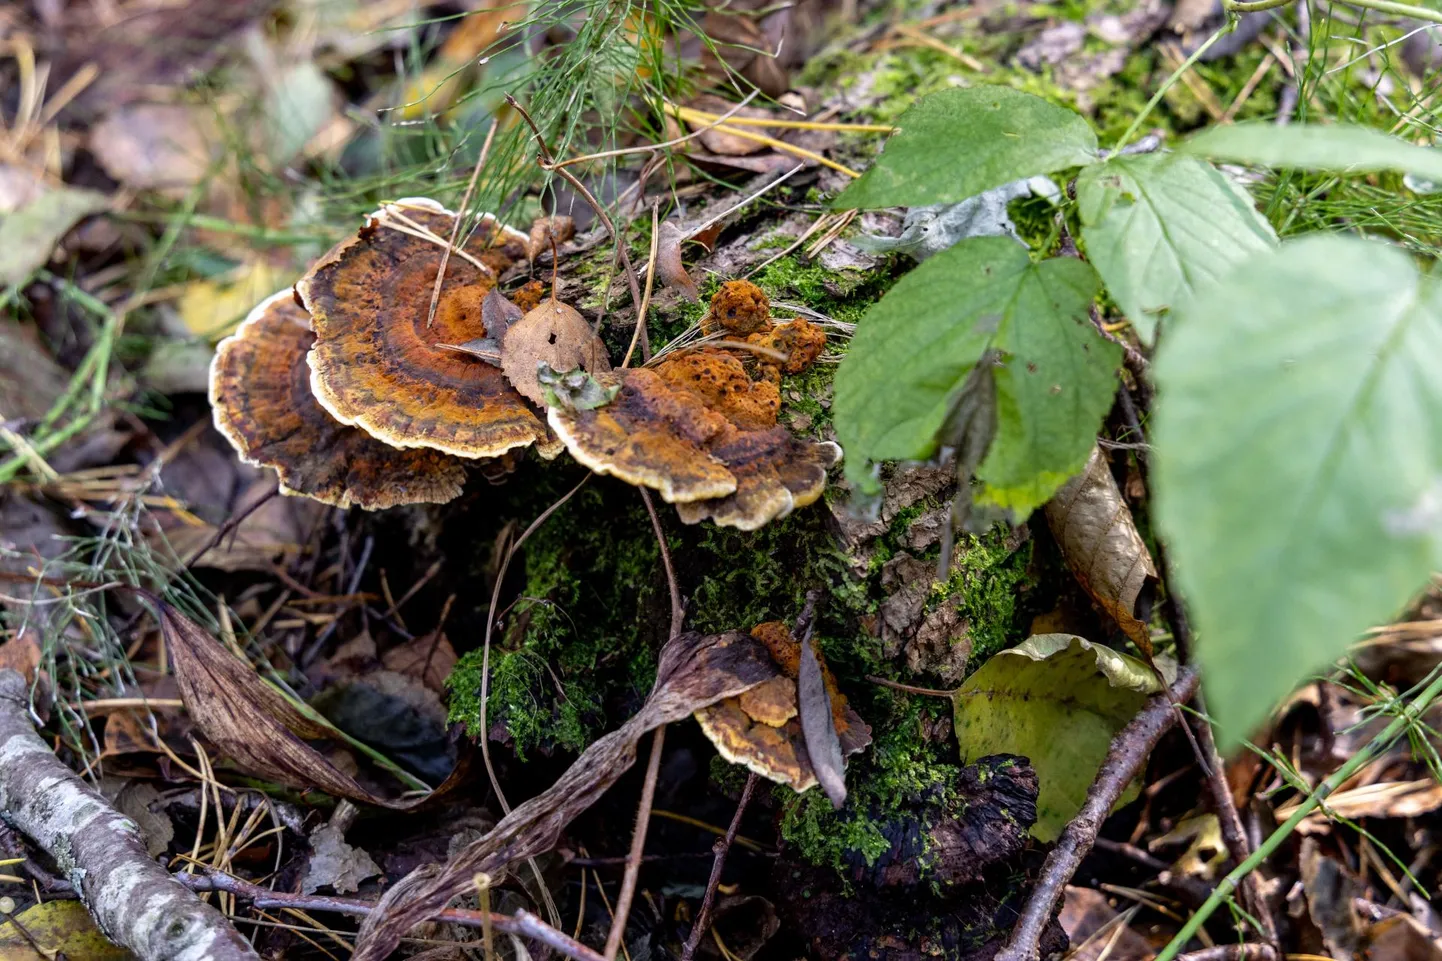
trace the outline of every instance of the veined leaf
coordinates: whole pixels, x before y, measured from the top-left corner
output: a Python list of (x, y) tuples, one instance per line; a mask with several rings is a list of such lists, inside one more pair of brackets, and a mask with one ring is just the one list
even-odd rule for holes
[(1159, 319), (1246, 259), (1275, 246), (1275, 234), (1244, 191), (1206, 161), (1173, 153), (1118, 157), (1083, 170), (1076, 183), (1086, 251), (1112, 296), (1145, 341), (1152, 342)]
[(1292, 125), (1279, 127), (1268, 122), (1211, 127), (1184, 143), (1180, 149), (1184, 152), (1233, 162), (1282, 168), (1288, 167), (1350, 173), (1396, 171), (1442, 181), (1442, 148), (1417, 146), (1374, 129), (1355, 125)]
[(882, 155), (862, 177), (847, 187), (834, 203), (839, 208), (864, 208), (926, 205), (961, 201), (1012, 181), (1071, 167), (1084, 166), (1097, 161), (1097, 140), (1088, 122), (1074, 111), (1048, 103), (1040, 97), (1003, 86), (981, 85), (944, 91), (925, 97), (900, 116), (899, 131), (888, 142)]
[(1248, 734), (1307, 672), (1324, 668), (1367, 628), (1399, 611), (1442, 562), (1442, 276), (1420, 274), (1407, 254), (1379, 243), (1315, 234), (1256, 257), (1200, 296), (1162, 342), (1154, 369), (1160, 393), (1154, 428), (1157, 517), (1193, 613), (1210, 706), (1230, 743)]
[(997, 434), (977, 474), (988, 485), (981, 498), (1025, 516), (1084, 465), (1114, 391), (1118, 349), (1100, 337), (1088, 322), (1087, 311), (1099, 287), (1095, 272), (1084, 262), (1068, 258), (1033, 263), (1024, 249), (1005, 237), (970, 238), (934, 256), (904, 277), (862, 320), (835, 381), (835, 422), (853, 480), (865, 478), (869, 460), (926, 458), (936, 452), (938, 433), (979, 359), (988, 355), (995, 387)]
[(1035, 635), (1014, 648), (999, 652), (968, 678), (954, 695), (955, 727), (964, 762), (999, 752), (1028, 757), (1039, 777), (1038, 819), (1031, 833), (1042, 841), (1052, 841), (1078, 810), (1116, 732), (1126, 725), (1161, 686), (1152, 671), (1141, 661), (1070, 634)]

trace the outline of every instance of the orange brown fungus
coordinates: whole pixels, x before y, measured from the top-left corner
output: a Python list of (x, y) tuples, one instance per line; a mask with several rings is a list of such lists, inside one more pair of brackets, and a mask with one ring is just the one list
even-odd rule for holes
[[(427, 447), (465, 458), (491, 457), (548, 439), (540, 417), (497, 368), (467, 354), (438, 345), (461, 344), (487, 336), (480, 305), (502, 270), (525, 259), (527, 237), (483, 218), (462, 249), (449, 258), (445, 283), (433, 323), (427, 323), (431, 293), (454, 215), (427, 199), (410, 199), (386, 206), (358, 235), (330, 251), (295, 287), (311, 318), (317, 339), (309, 354), (312, 388), (319, 403), (336, 419), (397, 447)], [(431, 232), (437, 240), (414, 236), (407, 221)]]
[(247, 463), (277, 470), (281, 493), (306, 496), (342, 508), (356, 505), (372, 510), (412, 503), (445, 503), (460, 494), (465, 478), (464, 462), (435, 450), (404, 450), (386, 445), (358, 429), (337, 423), (319, 404), (310, 390), (310, 372), (305, 357), (314, 340), (307, 316), (286, 289), (265, 300), (253, 310), (233, 335), (221, 341), (211, 365), (210, 397), (215, 425)]
[(776, 350), (786, 355), (786, 360), (782, 362), (763, 354), (757, 356), (759, 364), (780, 368), (785, 374), (792, 375), (805, 371), (820, 355), (826, 346), (826, 333), (820, 326), (802, 318), (797, 318), (787, 322), (775, 325), (769, 329), (748, 335), (746, 339), (747, 343)]
[(769, 299), (759, 287), (746, 280), (735, 280), (724, 283), (711, 300), (710, 310), (702, 322), (703, 332), (712, 333), (724, 330), (733, 334), (747, 335), (766, 329), (771, 324)]
[(833, 444), (815, 444), (800, 440), (778, 425), (744, 430), (707, 403), (708, 393), (667, 381), (662, 371), (643, 368), (598, 375), (598, 382), (622, 387), (613, 402), (591, 411), (555, 406), (549, 412), (550, 424), (576, 460), (596, 471), (659, 490), (664, 500), (675, 504), (683, 522), (696, 523), (708, 518), (721, 525), (750, 531), (817, 499), (825, 486), (826, 469), (837, 461), (841, 451)]
[(655, 371), (671, 386), (694, 394), (710, 409), (719, 413), (737, 427), (747, 430), (763, 429), (776, 425), (780, 404), (779, 390), (775, 384), (751, 381), (741, 360), (722, 351), (702, 349), (679, 354), (665, 359), (656, 366)]
[(542, 282), (538, 280), (530, 280), (510, 295), (511, 302), (521, 310), (523, 314), (530, 311), (539, 305), (544, 296), (545, 288)]
[[(750, 636), (770, 649), (777, 676), (737, 697), (727, 698), (693, 714), (722, 757), (773, 781), (788, 785), (800, 793), (817, 784), (799, 719), (799, 703), (795, 678), (799, 667), (800, 646), (783, 622), (768, 622), (753, 629)], [(817, 650), (844, 758), (860, 752), (871, 742), (871, 731), (836, 688), (835, 680)]]

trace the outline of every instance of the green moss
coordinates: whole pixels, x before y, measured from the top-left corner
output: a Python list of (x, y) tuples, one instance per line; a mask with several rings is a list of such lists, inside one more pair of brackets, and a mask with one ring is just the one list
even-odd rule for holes
[(946, 582), (934, 585), (928, 605), (931, 609), (943, 603), (955, 603), (968, 622), (972, 646), (971, 664), (977, 667), (995, 653), (1024, 639), (1025, 627), (1020, 622), (1018, 600), (1031, 581), (1032, 544), (1029, 540), (1014, 551), (1007, 542), (1009, 533), (999, 526), (980, 537), (962, 534), (958, 539), (954, 569)]
[[(506, 636), (494, 639), (490, 719), (504, 723), (519, 755), (538, 747), (580, 751), (601, 732), (614, 726), (606, 716), (607, 704), (635, 702), (648, 691), (656, 667), (650, 636), (642, 637), (650, 610), (665, 591), (659, 584), (659, 552), (647, 516), (634, 492), (620, 484), (595, 485), (585, 488), (530, 537), (523, 550), (524, 580), (521, 597), (507, 617)], [(463, 657), (451, 675), (450, 720), (465, 724), (469, 734), (479, 737), (479, 692), (482, 652), (476, 649)]]
[(850, 760), (847, 777), (849, 797), (842, 811), (835, 811), (819, 788), (797, 795), (786, 788), (776, 788), (782, 803), (781, 836), (805, 860), (842, 871), (861, 862), (871, 866), (891, 846), (887, 834), (895, 835), (897, 821), (914, 811), (921, 797), (947, 797), (961, 768), (947, 748), (928, 738), (921, 728), (935, 724), (938, 716), (950, 710), (944, 702), (873, 688), (867, 704), (857, 706), (871, 722), (875, 742), (865, 753)]

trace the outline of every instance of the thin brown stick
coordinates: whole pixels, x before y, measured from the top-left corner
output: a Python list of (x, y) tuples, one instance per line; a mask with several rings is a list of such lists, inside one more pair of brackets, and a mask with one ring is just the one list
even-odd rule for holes
[(1236, 944), (1220, 945), (1177, 956), (1176, 961), (1276, 961), (1278, 954), (1271, 946), (1258, 943)]
[(214, 535), (206, 544), (186, 562), (185, 569), (190, 570), (206, 554), (217, 547), (228, 534), (238, 530), (239, 526), (250, 516), (268, 502), (279, 494), (278, 484), (244, 509), (228, 518), (216, 531)]
[(881, 686), (917, 695), (941, 698), (950, 700), (956, 697), (957, 691), (921, 687), (903, 683), (873, 675), (866, 675), (866, 680)]
[[(355, 916), (365, 916), (377, 909), (375, 903), (357, 899), (332, 896), (296, 894), (271, 890), (224, 873), (209, 871), (203, 874), (178, 874), (174, 876), (194, 892), (214, 891), (230, 893), (260, 909), (283, 909), (332, 912)], [(434, 920), (458, 924), (469, 928), (484, 929), (487, 924), (502, 932), (531, 938), (576, 961), (604, 961), (597, 952), (547, 924), (535, 914), (522, 910), (513, 915), (464, 909), (447, 908), (437, 913)]]
[(653, 288), (656, 260), (658, 253), (659, 229), (659, 204), (652, 204), (652, 226), (650, 247), (646, 269), (646, 280), (643, 296), (636, 314), (635, 327), (632, 338), (620, 367), (624, 368), (628, 367), (642, 332), (646, 328), (647, 316)]
[(1124, 789), (1139, 773), (1162, 736), (1178, 720), (1172, 704), (1188, 702), (1198, 690), (1200, 677), (1194, 668), (1187, 666), (1180, 669), (1176, 681), (1165, 694), (1153, 697), (1131, 722), (1113, 738), (1106, 757), (1089, 789), (1083, 807), (1067, 825), (1044, 863), (1038, 882), (1029, 897), (1007, 944), (996, 956), (997, 961), (1038, 961), (1040, 940), (1066, 887), (1094, 843), (1100, 829)]
[[(606, 961), (613, 961), (624, 940), (624, 931), (638, 880), (657, 782), (666, 726), (663, 724), (655, 729), (637, 813), (631, 848), (628, 857), (605, 950)], [(647, 490), (639, 488), (656, 536), (662, 563), (668, 585), (671, 607), (670, 638), (682, 632), (684, 610), (668, 547), (658, 514)]]
[[(539, 164), (543, 169), (561, 176), (585, 199), (611, 234), (624, 267), (633, 301), (638, 308), (642, 301), (637, 275), (623, 240), (612, 218), (592, 192), (570, 171), (557, 166), (554, 157), (539, 128), (524, 107), (513, 96), (506, 94), (505, 101), (517, 111), (532, 130), (540, 150)], [(642, 360), (650, 360), (650, 346), (644, 326), (641, 331)]]
[(724, 837), (716, 841), (713, 846), (714, 858), (712, 868), (701, 907), (683, 950), (681, 961), (691, 961), (702, 937), (709, 927), (716, 893), (720, 882), (726, 858), (739, 830), (743, 814), (752, 796), (758, 777), (755, 772), (750, 772), (732, 820)]
[[(1198, 756), (1228, 852), (1236, 864), (1244, 863), (1251, 854), (1251, 847), (1225, 775), (1225, 766), (1217, 750), (1210, 722), (1206, 717), (1204, 694), (1199, 689), (1194, 704), (1200, 716), (1191, 718), (1186, 728)], [(1191, 659), (1193, 641), (1185, 608), (1177, 588), (1164, 541), (1157, 540), (1156, 559), (1165, 589), (1163, 612), (1170, 626), (1180, 659), (1185, 662)], [(1242, 878), (1241, 895), (1246, 908), (1259, 923), (1263, 940), (1276, 951), (1281, 950), (1276, 924), (1255, 872)], [(1137, 452), (1138, 463), (1149, 486), (1149, 460), (1144, 432), (1129, 390), (1124, 385), (1120, 392), (1123, 412), (1133, 439), (1142, 445)]]
[[(488, 156), (500, 121), (494, 118), (488, 131), (459, 208), (456, 213), (449, 241), (443, 250), (442, 257), (434, 284), (427, 314), (427, 327), (431, 326), (436, 312), (452, 249), (456, 247), (460, 226), (478, 181), (480, 172)], [(492, 336), (488, 330), (487, 335)]]
[[(489, 660), (492, 633), (502, 585), (512, 559), (525, 540), (587, 483), (592, 475), (588, 473), (580, 482), (538, 516), (508, 548), (498, 571), (488, 612), (484, 639), (479, 714), (481, 752), (489, 781), (505, 814), (510, 814), (511, 808), (498, 779), (489, 752), (489, 730), (487, 720), (489, 685)], [(531, 858), (529, 862), (553, 924), (559, 924), (559, 913), (535, 859)]]

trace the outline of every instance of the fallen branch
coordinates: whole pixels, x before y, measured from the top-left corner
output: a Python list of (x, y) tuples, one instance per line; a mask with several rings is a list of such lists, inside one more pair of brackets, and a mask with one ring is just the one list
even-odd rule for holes
[(1040, 939), (1068, 884), (1096, 841), (1099, 830), (1124, 790), (1140, 772), (1161, 737), (1177, 721), (1173, 703), (1185, 703), (1197, 692), (1200, 678), (1193, 668), (1183, 666), (1169, 691), (1152, 698), (1131, 722), (1113, 738), (1107, 755), (1090, 788), (1081, 811), (1069, 822), (1046, 859), (1036, 886), (1029, 897), (1007, 944), (996, 956), (996, 961), (1038, 961)]
[(236, 961), (259, 957), (220, 912), (207, 904), (150, 858), (136, 824), (112, 808), (97, 792), (61, 762), (39, 737), (31, 723), (27, 683), (19, 673), (0, 669), (0, 809), (8, 822), (45, 849), (83, 900), (102, 932), (144, 961)]
[[(358, 899), (320, 895), (308, 895), (275, 891), (220, 872), (208, 871), (204, 874), (178, 875), (178, 879), (193, 891), (216, 891), (230, 893), (260, 909), (286, 909), (306, 911), (325, 911), (365, 917), (377, 908), (375, 903)], [(437, 913), (436, 920), (482, 930), (488, 925), (501, 932), (531, 938), (576, 961), (604, 961), (599, 953), (552, 927), (530, 912), (521, 909), (514, 916), (491, 912), (449, 908)]]

